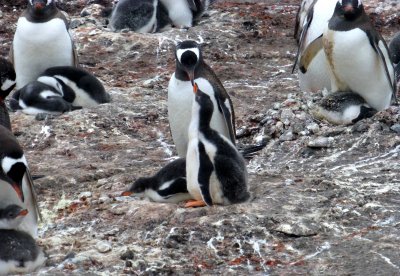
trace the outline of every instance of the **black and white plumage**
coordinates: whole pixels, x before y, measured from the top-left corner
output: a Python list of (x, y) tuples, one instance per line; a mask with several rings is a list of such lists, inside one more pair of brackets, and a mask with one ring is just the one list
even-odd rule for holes
[(22, 231), (0, 229), (0, 275), (5, 275), (19, 273), (31, 273), (43, 265), (46, 261), (46, 257), (41, 248), (38, 247), (34, 239), (28, 234)]
[(18, 20), (17, 27), (14, 37), (13, 44), (10, 53), (10, 58), (14, 66), (17, 77), (17, 89), (21, 88), (30, 82), (36, 80), (40, 73), (49, 67), (60, 66), (78, 66), (78, 61), (72, 39), (68, 31), (68, 24), (67, 20), (60, 10), (56, 7), (55, 0), (29, 0), (27, 8)]
[(136, 32), (143, 33), (150, 33), (159, 31), (170, 23), (165, 7), (157, 0), (137, 0), (133, 1), (129, 0), (120, 0), (112, 10), (109, 27), (114, 31), (119, 31), (123, 29), (129, 29)]
[(110, 97), (99, 80), (93, 75), (87, 71), (80, 68), (69, 66), (62, 66), (49, 68), (39, 76), (37, 80), (28, 84), (14, 94), (9, 106), (14, 110), (20, 109), (27, 114), (36, 114), (43, 113), (58, 114), (69, 111), (79, 109), (83, 107), (92, 107), (102, 103), (106, 103), (110, 101)]
[[(327, 61), (325, 53), (322, 48), (322, 44), (316, 44), (312, 42), (322, 35), (325, 29), (327, 28), (329, 19), (331, 18), (338, 0), (316, 0), (312, 1), (304, 0), (297, 16), (297, 22), (295, 31), (299, 39), (298, 51), (295, 64), (293, 71), (297, 63), (299, 66), (299, 83), (301, 91), (310, 91), (314, 92), (325, 89), (330, 90), (331, 86), (330, 73), (329, 65)], [(307, 62), (307, 66), (303, 65)]]
[(190, 122), (193, 98), (194, 99), (192, 83), (196, 82), (201, 90), (205, 93), (209, 95), (214, 106), (214, 112), (211, 121), (211, 127), (229, 139), (235, 145), (235, 120), (234, 111), (231, 99), (220, 81), (211, 68), (204, 62), (200, 45), (190, 39), (177, 44), (175, 53), (176, 61), (176, 68), (175, 72), (170, 79), (168, 89), (168, 116), (172, 135), (179, 157), (186, 157), (188, 138), (188, 131)]
[(391, 61), (388, 48), (383, 38), (374, 28), (367, 14), (366, 14), (361, 0), (339, 0), (336, 5), (334, 13), (322, 38), (323, 45), (330, 67), (332, 92), (341, 91), (351, 91), (360, 95), (370, 107), (378, 111), (385, 109), (390, 106), (391, 102), (395, 97), (396, 89), (396, 85), (393, 65)]
[(11, 91), (12, 91), (16, 84), (16, 75), (12, 64), (8, 61), (0, 57), (0, 111), (1, 109), (0, 116), (0, 124), (11, 130), (11, 125), (9, 116), (7, 108), (4, 101)]
[(389, 49), (391, 56), (393, 64), (394, 62), (395, 68), (395, 73), (397, 81), (398, 82), (400, 82), (400, 32), (399, 32), (394, 35), (389, 44)]
[(314, 2), (314, 0), (302, 0), (300, 4), (296, 15), (296, 19), (294, 33), (294, 37), (298, 43), (300, 42), (300, 38), (303, 28), (304, 23), (308, 12), (310, 7)]
[[(0, 198), (1, 199), (9, 204), (16, 204), (28, 210), (29, 212), (24, 219), (18, 228), (18, 230), (22, 230), (27, 232), (33, 237), (37, 237), (37, 225), (40, 214), (38, 206), (33, 182), (23, 150), (10, 130), (0, 124), (0, 178), (2, 187), (0, 187), (3, 192)], [(9, 185), (15, 190), (13, 192), (8, 185)]]
[(341, 124), (346, 125), (355, 123), (359, 121), (366, 118), (372, 117), (377, 111), (369, 106), (361, 96), (355, 93), (351, 92), (343, 92), (339, 92), (331, 93), (323, 98), (318, 104), (311, 109), (311, 114), (318, 119), (322, 120), (326, 120), (333, 124)]
[(176, 203), (192, 198), (188, 192), (186, 184), (186, 162), (184, 158), (179, 158), (169, 163), (165, 166), (152, 177), (142, 177), (135, 181), (129, 189), (128, 192), (122, 195), (129, 195), (132, 193), (139, 194), (143, 193), (145, 197), (146, 197), (153, 201), (160, 202)]
[(250, 196), (248, 189), (248, 175), (245, 162), (242, 156), (230, 140), (210, 127), (211, 120), (214, 110), (214, 105), (209, 95), (201, 91), (195, 82), (194, 89), (195, 99), (193, 103), (191, 121), (189, 129), (189, 143), (186, 160), (187, 188), (192, 197), (198, 201), (202, 201), (207, 205), (219, 204), (224, 205), (243, 202), (249, 200)]
[[(25, 217), (29, 212), (28, 210), (23, 208), (19, 205), (11, 203), (12, 204), (7, 205), (7, 201), (12, 199), (6, 199), (6, 197), (5, 196), (1, 196), (2, 201), (0, 203), (0, 229), (17, 229)], [(8, 196), (12, 194), (7, 193), (4, 188), (7, 188), (8, 184), (9, 183), (0, 183), (0, 189), (3, 193), (5, 191)], [(14, 192), (16, 191), (11, 191)]]

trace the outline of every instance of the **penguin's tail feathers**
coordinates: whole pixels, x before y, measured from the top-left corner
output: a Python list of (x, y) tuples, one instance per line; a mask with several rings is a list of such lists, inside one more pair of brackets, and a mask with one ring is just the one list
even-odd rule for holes
[(238, 146), (239, 151), (245, 159), (250, 159), (254, 157), (256, 153), (260, 151), (267, 146), (267, 142), (263, 142), (259, 144), (250, 145), (246, 145)]

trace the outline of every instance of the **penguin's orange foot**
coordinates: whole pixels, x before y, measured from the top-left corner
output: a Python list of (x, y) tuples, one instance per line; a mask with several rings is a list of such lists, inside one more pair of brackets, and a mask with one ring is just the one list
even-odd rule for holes
[(190, 208), (201, 207), (207, 206), (207, 205), (204, 201), (200, 200), (188, 200), (185, 205), (184, 207), (186, 208)]
[(134, 193), (130, 191), (126, 191), (122, 193), (121, 196), (130, 196)]

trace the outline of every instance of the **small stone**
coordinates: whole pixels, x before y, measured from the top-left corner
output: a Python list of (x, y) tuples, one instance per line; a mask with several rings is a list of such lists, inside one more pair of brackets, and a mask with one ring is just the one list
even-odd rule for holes
[(310, 131), (315, 134), (316, 133), (320, 130), (320, 128), (318, 124), (316, 123), (312, 123), (306, 126), (306, 128)]
[(334, 140), (334, 138), (332, 137), (318, 137), (314, 139), (309, 141), (308, 143), (308, 147), (313, 148), (325, 148), (332, 147)]
[(79, 194), (78, 198), (81, 200), (86, 200), (88, 198), (92, 197), (92, 193), (88, 191), (87, 192), (83, 192)]
[(291, 122), (295, 116), (292, 110), (288, 109), (284, 109), (283, 111), (282, 109), (281, 116), (281, 121), (286, 125), (290, 125)]
[(110, 197), (106, 196), (103, 196), (99, 198), (99, 203), (103, 203), (106, 204), (112, 202), (112, 199)]
[(120, 257), (122, 260), (133, 260), (134, 258), (134, 252), (132, 250), (128, 249), (127, 250), (127, 251), (123, 253)]
[(390, 129), (398, 134), (400, 134), (400, 124), (394, 124)]
[(291, 141), (295, 139), (295, 137), (292, 131), (288, 131), (286, 132), (279, 137), (279, 140), (282, 141)]
[(281, 104), (277, 102), (273, 104), (273, 109), (275, 110), (279, 110), (281, 108)]
[(105, 241), (99, 241), (96, 245), (96, 249), (101, 253), (105, 253), (111, 251), (112, 249), (112, 248), (111, 244)]

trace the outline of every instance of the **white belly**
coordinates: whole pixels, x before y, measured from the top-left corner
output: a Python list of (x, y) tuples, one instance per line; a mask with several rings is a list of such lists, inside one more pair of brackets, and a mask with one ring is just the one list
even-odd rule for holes
[[(188, 131), (191, 118), (191, 112), (193, 97), (194, 97), (193, 88), (190, 81), (182, 81), (175, 79), (175, 72), (170, 79), (168, 90), (168, 115), (172, 136), (179, 156), (184, 157), (186, 156), (188, 140)], [(194, 80), (198, 85), (199, 89), (210, 96), (214, 105), (214, 112), (211, 120), (210, 127), (227, 137), (229, 137), (229, 132), (225, 121), (225, 117), (219, 112), (214, 94), (213, 88), (208, 81), (202, 78)]]
[(17, 77), (17, 89), (21, 88), (30, 82), (36, 80), (39, 75), (47, 68), (55, 66), (73, 66), (73, 55), (71, 38), (66, 28), (64, 21), (60, 19), (56, 19), (43, 23), (31, 23), (22, 16), (18, 21), (17, 27), (13, 42), (14, 60), (14, 64)]
[[(324, 48), (332, 68), (331, 81), (332, 91), (352, 91), (362, 96), (369, 105), (379, 111), (385, 109), (390, 106), (392, 95), (392, 90), (391, 85), (386, 75), (384, 65), (378, 54), (373, 49), (365, 33), (360, 29), (355, 29), (348, 32), (333, 32), (328, 30), (324, 35)], [(388, 53), (381, 42), (379, 46), (384, 54), (387, 61), (389, 61)], [(393, 65), (387, 63), (392, 82), (394, 78)], [(329, 47), (333, 47), (331, 53), (326, 51)]]
[(198, 181), (198, 175), (200, 164), (199, 160), (198, 143), (198, 139), (195, 138), (190, 141), (188, 146), (188, 150), (186, 158), (186, 168), (187, 188), (189, 193), (194, 199), (199, 200), (203, 200)]
[(192, 27), (192, 24), (193, 16), (189, 6), (187, 0), (160, 0), (165, 6), (166, 7), (168, 11), (169, 17), (175, 26), (180, 27)]

